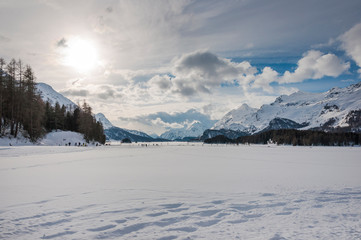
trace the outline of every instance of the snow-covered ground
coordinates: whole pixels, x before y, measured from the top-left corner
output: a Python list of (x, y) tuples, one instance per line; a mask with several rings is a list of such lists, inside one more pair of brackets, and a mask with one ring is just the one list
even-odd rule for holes
[[(53, 146), (62, 146), (69, 145), (74, 146), (75, 144), (79, 145), (79, 142), (82, 146), (82, 144), (86, 144), (88, 145), (84, 139), (83, 135), (77, 132), (67, 131), (55, 130), (47, 134), (43, 137), (45, 138), (39, 139), (36, 143), (32, 143), (29, 139), (25, 137), (20, 133), (17, 138), (9, 137), (4, 137), (0, 138), (0, 146), (32, 146), (36, 145)], [(91, 145), (95, 145), (97, 144), (93, 142), (89, 144)]]
[(0, 147), (0, 239), (224, 239), (361, 239), (361, 148), (330, 147), (242, 146), (187, 144), (158, 144), (142, 147), (135, 144), (124, 144), (120, 146), (86, 147), (58, 147), (44, 146)]

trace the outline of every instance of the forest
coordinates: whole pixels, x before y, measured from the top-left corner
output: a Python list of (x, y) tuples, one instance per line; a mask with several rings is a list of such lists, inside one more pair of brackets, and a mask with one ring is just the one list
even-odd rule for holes
[(43, 102), (36, 88), (36, 77), (30, 65), (24, 65), (22, 61), (13, 59), (7, 64), (3, 58), (0, 58), (0, 137), (11, 136), (16, 138), (20, 133), (34, 142), (43, 137), (46, 133), (55, 130), (74, 131), (84, 134), (85, 141), (96, 141), (105, 144), (105, 137), (103, 127), (101, 123), (96, 121), (92, 113), (91, 107), (85, 102), (80, 106), (74, 109), (67, 109), (64, 105), (60, 106), (57, 102), (54, 107), (48, 102)]
[(273, 130), (263, 132), (248, 136), (243, 136), (236, 139), (230, 139), (226, 137), (220, 135), (206, 140), (203, 142), (212, 144), (213, 143), (240, 144), (266, 144), (270, 142), (277, 144), (283, 145), (304, 146), (347, 146), (360, 145), (361, 137), (360, 133), (346, 132), (330, 132), (307, 130), (283, 129)]

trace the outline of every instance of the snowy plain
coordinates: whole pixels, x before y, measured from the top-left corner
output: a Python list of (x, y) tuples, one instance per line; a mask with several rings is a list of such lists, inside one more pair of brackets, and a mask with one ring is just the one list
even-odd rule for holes
[(192, 239), (357, 239), (361, 239), (361, 147), (304, 147), (252, 145), (246, 146), (158, 143), (142, 146), (135, 144), (126, 144), (119, 146), (85, 147), (45, 146), (24, 146), (0, 147), (0, 239)]

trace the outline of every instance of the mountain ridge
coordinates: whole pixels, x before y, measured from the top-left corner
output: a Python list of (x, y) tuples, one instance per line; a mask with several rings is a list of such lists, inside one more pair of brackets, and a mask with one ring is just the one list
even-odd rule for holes
[(36, 83), (36, 87), (37, 91), (44, 102), (48, 102), (54, 107), (57, 101), (60, 105), (60, 106), (64, 105), (68, 110), (73, 110), (78, 107), (75, 103), (61, 94), (55, 90), (49, 85), (45, 83), (39, 82), (41, 83)]
[[(342, 88), (333, 88), (325, 92), (319, 93), (311, 93), (299, 91), (289, 95), (282, 95), (278, 97), (270, 104), (264, 104), (258, 109), (251, 108), (244, 104), (240, 107), (229, 112), (211, 128), (213, 130), (228, 129), (236, 131), (245, 132), (252, 134), (269, 129), (281, 129), (275, 127), (275, 119), (277, 119), (279, 127), (287, 129), (295, 128), (300, 129), (322, 129), (326, 127), (331, 128), (337, 128), (348, 127), (351, 118), (349, 115), (353, 110), (355, 116), (358, 117), (358, 111), (361, 111), (361, 82)], [(360, 123), (355, 125), (356, 131)]]

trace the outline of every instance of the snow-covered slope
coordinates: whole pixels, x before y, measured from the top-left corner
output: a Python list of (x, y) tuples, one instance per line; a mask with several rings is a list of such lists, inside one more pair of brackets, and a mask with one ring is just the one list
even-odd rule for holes
[(183, 128), (179, 128), (171, 129), (163, 133), (160, 137), (165, 139), (172, 140), (176, 140), (176, 139), (180, 140), (189, 137), (198, 137), (202, 135), (205, 130), (211, 127), (212, 126), (208, 123), (203, 123), (199, 121), (193, 121), (192, 123)]
[[(81, 133), (68, 131), (63, 131), (59, 130), (57, 131), (53, 131), (49, 133), (46, 134), (43, 139), (39, 139), (38, 142), (33, 143), (20, 132), (17, 137), (18, 138), (8, 137), (4, 137), (0, 138), (0, 146), (32, 146), (36, 145), (49, 146), (63, 146), (67, 145), (74, 146), (79, 144), (86, 144), (84, 137)], [(90, 145), (93, 145), (97, 143), (95, 143), (90, 143)]]
[(36, 86), (37, 90), (41, 97), (44, 102), (49, 101), (49, 103), (54, 107), (57, 101), (60, 105), (60, 106), (64, 105), (68, 110), (77, 108), (77, 105), (73, 102), (56, 91), (49, 85), (44, 83), (37, 83)]
[[(297, 128), (307, 129), (325, 127), (349, 127), (350, 115), (351, 111), (356, 111), (356, 116), (361, 108), (361, 82), (345, 88), (334, 88), (326, 92), (320, 93), (315, 93), (297, 92), (290, 95), (283, 95), (277, 98), (273, 103), (264, 105), (259, 109), (253, 109), (244, 104), (240, 108), (233, 110), (228, 113), (218, 122), (213, 127), (213, 129), (227, 129), (243, 131), (250, 133), (258, 132), (269, 127), (275, 129), (275, 125), (285, 128), (294, 128), (291, 126), (298, 126)], [(282, 119), (282, 126), (280, 119)], [(277, 118), (277, 121), (273, 120)]]
[(49, 133), (40, 141), (39, 145), (52, 146), (61, 146), (68, 145), (73, 146), (81, 144), (86, 143), (83, 134), (77, 132), (65, 131), (53, 131)]

